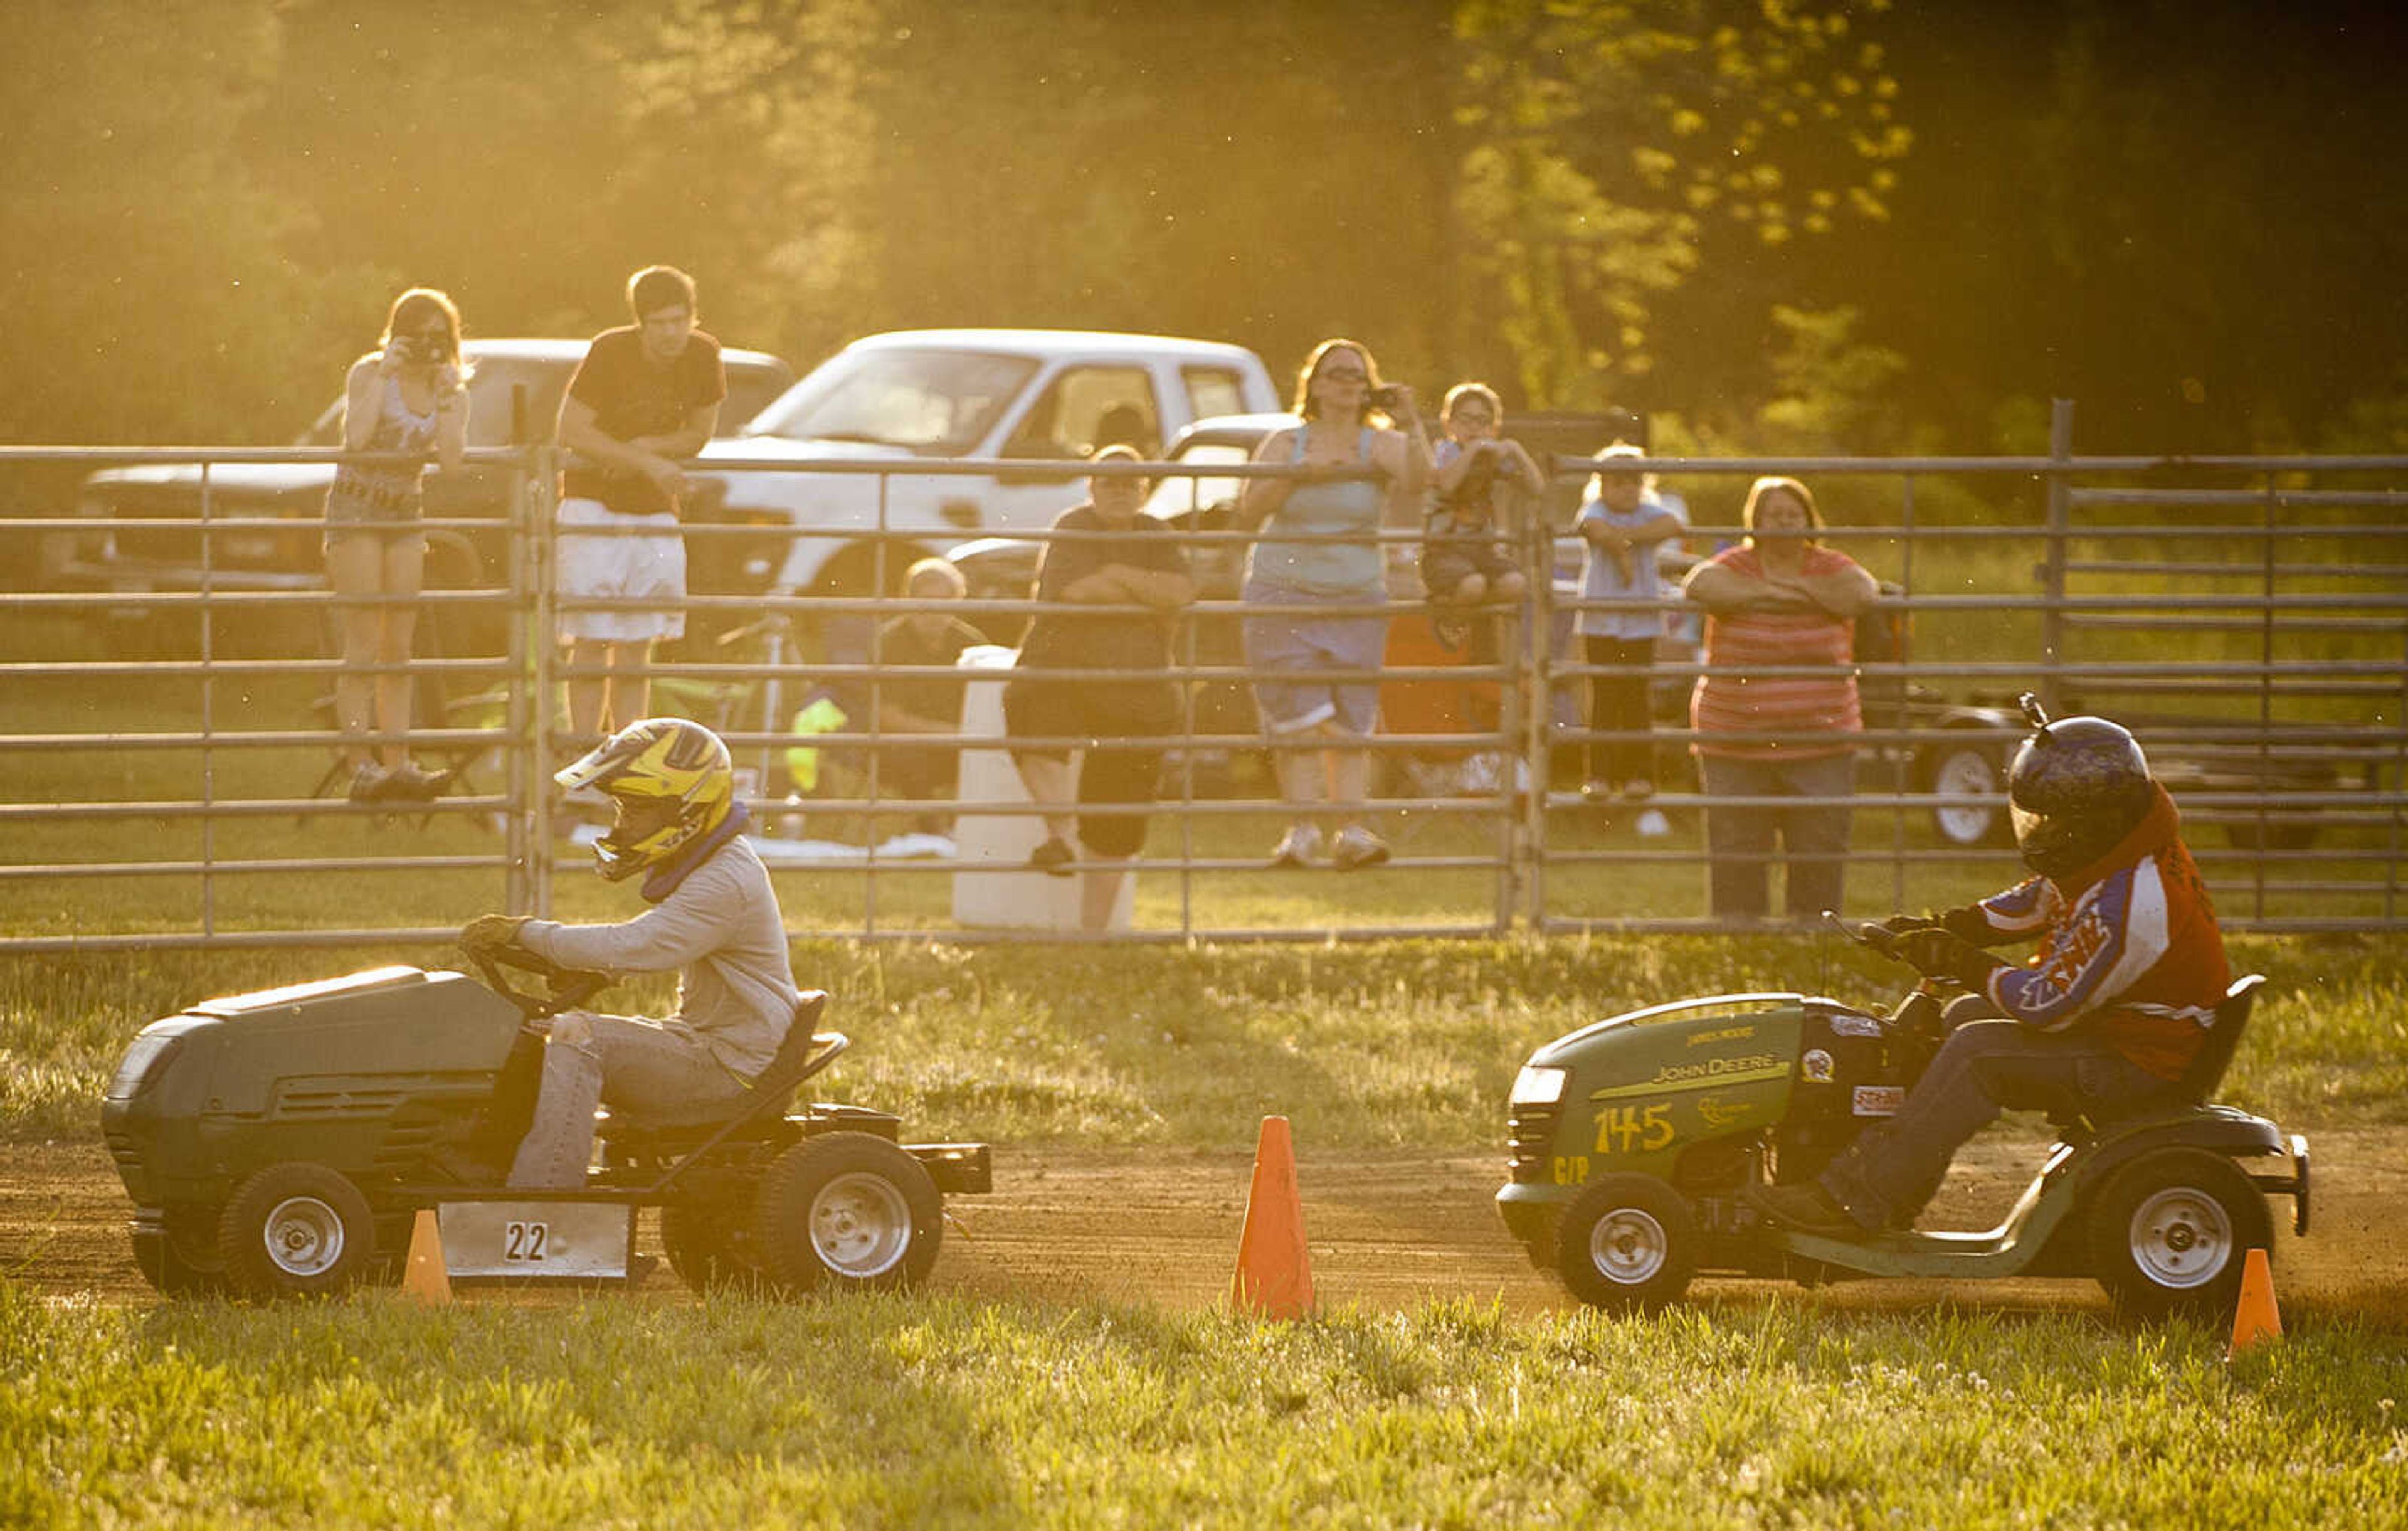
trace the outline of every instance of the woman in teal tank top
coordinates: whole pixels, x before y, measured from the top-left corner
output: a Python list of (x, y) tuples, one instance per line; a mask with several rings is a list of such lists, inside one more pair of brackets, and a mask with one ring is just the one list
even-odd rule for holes
[(1331, 862), (1343, 870), (1385, 861), (1388, 849), (1363, 821), (1370, 760), (1361, 742), (1377, 727), (1377, 680), (1335, 679), (1330, 671), (1376, 671), (1382, 663), (1388, 619), (1377, 613), (1325, 614), (1323, 608), (1372, 607), (1385, 602), (1381, 525), (1416, 526), (1429, 460), (1410, 388), (1382, 388), (1369, 352), (1356, 341), (1332, 338), (1316, 348), (1299, 373), (1293, 409), (1302, 423), (1266, 437), (1253, 460), (1299, 467), (1298, 475), (1250, 479), (1240, 502), (1240, 522), (1258, 531), (1243, 588), (1245, 645), (1263, 726), (1274, 744), (1280, 784), (1294, 817), (1272, 859), (1275, 866), (1305, 866), (1319, 857), (1324, 834), (1314, 816), (1326, 810), (1332, 822)]

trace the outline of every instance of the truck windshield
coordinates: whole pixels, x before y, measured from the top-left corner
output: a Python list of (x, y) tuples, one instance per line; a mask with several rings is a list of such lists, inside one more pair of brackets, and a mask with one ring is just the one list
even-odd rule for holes
[(821, 365), (749, 424), (743, 434), (798, 439), (844, 440), (895, 447), (924, 455), (961, 456), (974, 450), (1039, 366), (1034, 359), (1002, 354), (936, 349), (882, 349), (843, 352)]

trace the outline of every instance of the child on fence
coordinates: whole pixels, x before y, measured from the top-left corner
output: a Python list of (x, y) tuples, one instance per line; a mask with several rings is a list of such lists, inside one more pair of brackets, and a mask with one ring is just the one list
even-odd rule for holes
[[(1644, 459), (1641, 448), (1618, 440), (1600, 452), (1574, 528), (1584, 540), (1583, 607), (1576, 619), (1586, 664), (1597, 670), (1589, 678), (1591, 732), (1645, 735), (1651, 725), (1649, 665), (1665, 620), (1662, 611), (1649, 604), (1664, 597), (1656, 554), (1662, 544), (1684, 530), (1682, 519), (1659, 500), (1646, 476), (1628, 464)], [(1641, 802), (1655, 793), (1652, 741), (1644, 737), (1590, 740), (1584, 796), (1595, 802)], [(1632, 603), (1601, 610), (1588, 603), (1608, 601)]]
[(1426, 524), (1421, 567), (1425, 587), (1432, 605), (1431, 621), (1442, 645), (1454, 649), (1461, 640), (1469, 608), (1484, 604), (1518, 602), (1527, 588), (1512, 543), (1520, 529), (1505, 497), (1517, 489), (1534, 498), (1544, 490), (1544, 478), (1520, 444), (1501, 438), (1502, 408), (1497, 393), (1484, 383), (1467, 382), (1449, 390), (1440, 408), (1443, 437), (1434, 453), (1434, 505)]

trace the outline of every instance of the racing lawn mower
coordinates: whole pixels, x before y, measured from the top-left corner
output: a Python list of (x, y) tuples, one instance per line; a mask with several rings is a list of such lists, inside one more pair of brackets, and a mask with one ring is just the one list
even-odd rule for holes
[(581, 1004), (611, 980), (512, 951), (497, 955), (541, 979), (540, 992), (521, 992), (480, 952), (483, 985), (459, 973), (392, 966), (319, 982), (204, 1002), (144, 1028), (106, 1090), (104, 1136), (135, 1205), (134, 1251), (146, 1279), (167, 1295), (223, 1293), (256, 1299), (337, 1291), (359, 1280), (397, 1277), (418, 1210), (437, 1209), (448, 1269), (454, 1278), (624, 1281), (642, 1270), (632, 1251), (637, 1209), (656, 1206), (668, 1261), (692, 1288), (746, 1284), (773, 1292), (912, 1285), (926, 1276), (939, 1252), (943, 1195), (989, 1191), (990, 1159), (984, 1143), (901, 1144), (897, 1117), (865, 1108), (820, 1103), (789, 1109), (797, 1088), (837, 1060), (849, 1038), (815, 1029), (827, 995), (806, 992), (782, 1046), (744, 1098), (713, 1117), (673, 1121), (606, 1115), (597, 1127), (600, 1164), (578, 1190), (509, 1190), (499, 1183), (534, 1109), (545, 1020)]
[[(2178, 1091), (2109, 1121), (2051, 1119), (2061, 1136), (2001, 1224), (1984, 1233), (1883, 1231), (1834, 1238), (1769, 1222), (1742, 1198), (1751, 1185), (1808, 1183), (1874, 1120), (1893, 1114), (1946, 1037), (1937, 980), (1926, 980), (1889, 1015), (1791, 993), (1728, 994), (1680, 1001), (1606, 1019), (1541, 1046), (1520, 1071), (1509, 1099), (1510, 1180), (1496, 1197), (1510, 1232), (1582, 1302), (1611, 1309), (1655, 1309), (1678, 1298), (1698, 1274), (1787, 1279), (1809, 1285), (1852, 1278), (2093, 1277), (2126, 1316), (2147, 1319), (2182, 1311), (2213, 1322), (2232, 1312), (2249, 1247), (2272, 1248), (2268, 1193), (2290, 1196), (2296, 1234), (2309, 1228), (2309, 1152), (2305, 1138), (2235, 1108), (2208, 1104), (2231, 1059), (2262, 978), (2233, 982)], [(1855, 940), (1896, 956), (1882, 927), (1832, 922)]]

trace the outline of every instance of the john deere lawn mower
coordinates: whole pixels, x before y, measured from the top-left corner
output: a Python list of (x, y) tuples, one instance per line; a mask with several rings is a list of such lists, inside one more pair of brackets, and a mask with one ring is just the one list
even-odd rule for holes
[[(2175, 1092), (2126, 1117), (2054, 1121), (2060, 1136), (2004, 1222), (1981, 1233), (1885, 1231), (1836, 1238), (1776, 1225), (1744, 1202), (1747, 1188), (1809, 1182), (1870, 1123), (1895, 1113), (1945, 1037), (1938, 989), (1928, 980), (1890, 1015), (1795, 993), (1725, 994), (1670, 1003), (1606, 1019), (1541, 1046), (1520, 1071), (1509, 1099), (1510, 1179), (1496, 1198), (1511, 1233), (1584, 1302), (1609, 1309), (1655, 1309), (1678, 1298), (1698, 1274), (1788, 1279), (1810, 1284), (1856, 1278), (2090, 1277), (2101, 1283), (2121, 1311), (2145, 1319), (2183, 1310), (2213, 1321), (2231, 1314), (2248, 1248), (2272, 1246), (2269, 1194), (2291, 1198), (2294, 1231), (2304, 1236), (2309, 1223), (2309, 1146), (2267, 1119), (2211, 1102), (2245, 1025), (2260, 978), (2237, 980), (2216, 1010), (2202, 1049)], [(1853, 937), (1887, 952), (1880, 926), (1843, 926)]]

